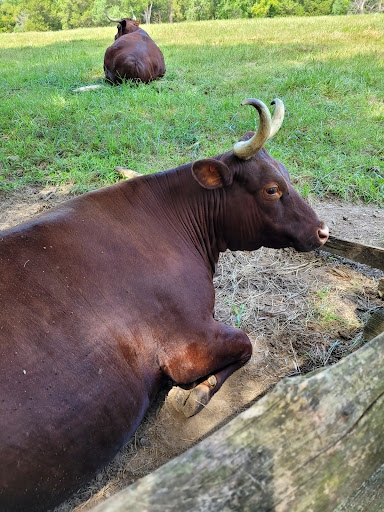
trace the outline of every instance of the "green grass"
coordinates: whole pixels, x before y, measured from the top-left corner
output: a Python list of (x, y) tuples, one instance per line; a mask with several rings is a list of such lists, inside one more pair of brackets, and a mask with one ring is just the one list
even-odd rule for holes
[(383, 15), (361, 16), (232, 20), (143, 26), (163, 50), (167, 69), (165, 77), (149, 85), (111, 87), (83, 93), (73, 93), (75, 87), (103, 82), (103, 58), (106, 47), (114, 40), (115, 27), (44, 33), (0, 34), (0, 189), (9, 189), (28, 183), (52, 184), (71, 183), (77, 189), (86, 190), (114, 182), (119, 179), (113, 167), (120, 165), (145, 173), (159, 171), (196, 159), (211, 156), (228, 150), (243, 133), (255, 127), (255, 111), (239, 105), (244, 98), (256, 97), (268, 103), (275, 97), (282, 98), (286, 107), (286, 118), (280, 131), (267, 146), (272, 155), (286, 164), (298, 189), (304, 194), (334, 194), (344, 198), (384, 204), (384, 144)]

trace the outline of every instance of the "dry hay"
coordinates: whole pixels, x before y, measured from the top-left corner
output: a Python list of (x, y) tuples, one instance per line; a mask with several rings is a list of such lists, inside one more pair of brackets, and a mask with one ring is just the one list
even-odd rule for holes
[(175, 412), (164, 391), (132, 439), (121, 451), (111, 464), (73, 498), (56, 509), (57, 512), (85, 511), (182, 452), (252, 403), (283, 377), (309, 371), (334, 362), (362, 344), (362, 318), (379, 305), (377, 297), (377, 280), (342, 264), (338, 258), (327, 258), (321, 253), (299, 254), (290, 249), (276, 251), (263, 248), (251, 253), (226, 253), (221, 256), (214, 281), (216, 290), (215, 318), (233, 326), (239, 325), (250, 336), (255, 352), (249, 364), (234, 374), (200, 414), (188, 419)]

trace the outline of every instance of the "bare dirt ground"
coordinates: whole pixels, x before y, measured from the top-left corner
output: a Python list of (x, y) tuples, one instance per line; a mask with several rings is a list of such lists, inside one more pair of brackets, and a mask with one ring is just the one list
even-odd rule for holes
[[(377, 294), (377, 283), (383, 272), (357, 265), (350, 264), (338, 257), (329, 257), (323, 251), (300, 254), (290, 249), (276, 251), (263, 248), (252, 253), (226, 253), (221, 256), (215, 278), (216, 298), (215, 317), (231, 325), (239, 325), (249, 335), (254, 347), (254, 354), (249, 364), (234, 374), (201, 413), (194, 417), (187, 419), (175, 411), (165, 390), (133, 438), (121, 451), (112, 463), (84, 488), (58, 508), (54, 512), (85, 511), (182, 452), (259, 398), (282, 377), (308, 371), (332, 363), (363, 344), (362, 326), (372, 310), (383, 305)], [(310, 201), (318, 214), (328, 225), (332, 235), (342, 238), (384, 248), (384, 210), (374, 207), (342, 204), (340, 200), (316, 200)], [(70, 197), (69, 188), (56, 188), (26, 187), (16, 192), (0, 193), (0, 230), (24, 221)]]

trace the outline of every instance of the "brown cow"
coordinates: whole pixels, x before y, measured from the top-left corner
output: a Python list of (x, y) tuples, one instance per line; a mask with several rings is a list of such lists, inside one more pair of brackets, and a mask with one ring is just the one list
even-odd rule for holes
[(109, 20), (118, 23), (117, 27), (118, 31), (115, 37), (115, 42), (106, 50), (104, 60), (104, 69), (106, 81), (113, 84), (120, 84), (124, 80), (148, 83), (165, 75), (165, 64), (163, 55), (160, 49), (145, 31), (139, 27), (140, 21), (133, 18), (111, 19), (106, 12)]
[(0, 455), (0, 511), (42, 510), (58, 503), (77, 489), (107, 463), (134, 433), (155, 396), (168, 379), (191, 391), (176, 402), (188, 417), (197, 413), (219, 389), (228, 376), (247, 362), (251, 355), (251, 344), (245, 332), (216, 321), (213, 316), (214, 298), (213, 276), (219, 253), (226, 250), (255, 250), (263, 246), (278, 248), (291, 246), (300, 251), (309, 251), (322, 246), (328, 238), (328, 229), (292, 187), (285, 166), (271, 157), (262, 146), (279, 129), (283, 115), (283, 106), (279, 99), (272, 121), (268, 108), (258, 100), (245, 100), (259, 111), (260, 123), (257, 133), (248, 132), (232, 151), (156, 174), (143, 176), (79, 196), (29, 222), (3, 232), (0, 236)]

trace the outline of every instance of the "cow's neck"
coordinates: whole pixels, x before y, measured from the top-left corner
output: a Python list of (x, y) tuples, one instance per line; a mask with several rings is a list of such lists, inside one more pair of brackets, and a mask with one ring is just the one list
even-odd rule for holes
[(200, 186), (193, 177), (191, 173), (191, 165), (185, 165), (166, 172), (149, 176), (147, 183), (152, 190), (156, 189), (157, 203), (160, 210), (168, 213), (168, 220), (174, 228), (177, 224), (178, 233), (185, 238), (198, 250), (213, 275), (220, 252), (226, 251), (227, 246), (220, 236), (220, 227), (223, 214), (225, 196), (222, 189), (208, 191)]

